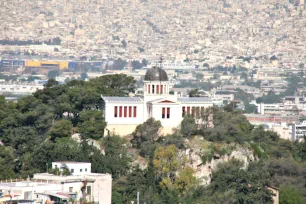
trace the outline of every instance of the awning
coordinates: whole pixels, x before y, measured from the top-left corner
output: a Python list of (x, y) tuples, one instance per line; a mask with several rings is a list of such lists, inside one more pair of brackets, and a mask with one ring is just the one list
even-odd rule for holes
[(11, 198), (7, 193), (5, 196), (4, 194), (4, 196), (0, 198), (0, 202), (10, 201), (12, 198), (12, 200), (16, 200), (18, 198), (15, 198), (21, 195), (17, 195), (17, 194), (12, 196)]
[(61, 194), (59, 194), (56, 192), (45, 191), (45, 192), (40, 193), (36, 193), (34, 194), (46, 195), (56, 197), (61, 199), (68, 200), (70, 199), (70, 197), (62, 195), (65, 193), (59, 192)]
[(34, 200), (19, 199), (17, 200), (9, 200), (4, 202), (4, 203), (9, 204), (16, 204), (20, 203), (27, 204), (31, 204), (35, 202)]
[(0, 199), (0, 203), (3, 202), (8, 201), (12, 198), (8, 197), (1, 197)]

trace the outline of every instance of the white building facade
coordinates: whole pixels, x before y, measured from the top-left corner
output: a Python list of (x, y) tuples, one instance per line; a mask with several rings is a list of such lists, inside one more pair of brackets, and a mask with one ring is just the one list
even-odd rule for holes
[[(62, 175), (55, 175), (47, 173), (38, 173), (34, 175), (32, 180), (28, 179), (24, 181), (16, 180), (11, 180), (0, 181), (0, 204), (2, 199), (6, 202), (13, 200), (28, 200), (28, 203), (46, 203), (48, 199), (51, 203), (58, 202), (62, 203), (71, 202), (78, 202), (84, 199), (88, 202), (93, 202), (101, 204), (111, 204), (112, 190), (112, 176), (109, 174), (91, 173), (91, 163), (75, 162), (53, 162), (51, 167), (60, 169), (64, 166), (70, 170), (74, 169), (74, 174), (68, 176)], [(88, 171), (89, 172), (83, 173), (87, 167)]]
[(52, 162), (52, 168), (55, 169), (57, 168), (61, 170), (61, 172), (63, 168), (68, 168), (71, 175), (85, 175), (89, 173), (91, 173), (91, 163), (79, 162), (61, 161), (57, 161), (59, 162)]
[(292, 124), (292, 141), (303, 141), (305, 136), (306, 136), (306, 121), (301, 122), (296, 124)]
[(190, 114), (196, 117), (199, 116), (204, 109), (213, 106), (214, 101), (207, 97), (196, 97), (192, 98), (186, 97), (182, 98), (177, 96), (176, 94), (172, 95), (169, 93), (170, 85), (167, 74), (163, 69), (154, 67), (148, 70), (145, 76), (144, 83), (144, 93), (142, 97), (109, 97), (101, 96), (103, 100), (103, 106), (105, 117), (107, 124), (107, 131), (113, 132), (122, 136), (131, 134), (139, 124), (143, 123), (150, 118), (161, 121), (163, 127), (162, 132), (164, 134), (171, 133), (174, 128), (178, 128), (185, 114)]
[(0, 83), (0, 95), (8, 93), (20, 95), (30, 95), (34, 93), (39, 90), (41, 90), (45, 87), (43, 85), (35, 83), (9, 83), (3, 82), (5, 83)]
[[(54, 189), (49, 188), (48, 191), (52, 190), (56, 192), (59, 191), (67, 195), (72, 193), (77, 196), (75, 196), (76, 201), (79, 201), (85, 195), (86, 200), (92, 202), (97, 202), (100, 204), (111, 204), (112, 186), (112, 178), (110, 174), (89, 173), (82, 175), (59, 176), (46, 173), (42, 173), (38, 174), (34, 174), (33, 180), (39, 182), (44, 182), (48, 184), (53, 184), (51, 185), (57, 184), (56, 186), (58, 191)], [(45, 191), (35, 191), (42, 193)], [(84, 193), (83, 195), (82, 188), (84, 188)]]

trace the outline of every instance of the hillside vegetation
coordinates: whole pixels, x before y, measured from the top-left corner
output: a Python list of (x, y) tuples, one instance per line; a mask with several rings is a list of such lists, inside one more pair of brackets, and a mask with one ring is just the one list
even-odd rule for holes
[[(274, 186), (280, 188), (280, 203), (306, 203), (306, 187), (304, 179), (306, 173), (306, 143), (292, 143), (279, 138), (276, 133), (251, 125), (241, 113), (229, 110), (225, 110), (214, 107), (205, 110), (201, 117), (202, 125), (197, 125), (192, 117), (186, 115), (181, 125), (172, 135), (162, 136), (157, 133), (162, 128), (160, 122), (150, 119), (137, 127), (135, 131), (130, 137), (122, 138), (112, 133), (103, 136), (105, 125), (103, 113), (99, 108), (101, 94), (108, 96), (126, 96), (135, 89), (135, 82), (132, 77), (128, 77), (124, 75), (107, 75), (87, 82), (81, 81), (72, 81), (64, 85), (58, 85), (56, 81), (50, 79), (44, 89), (21, 99), (17, 103), (5, 102), (4, 97), (0, 97), (0, 138), (3, 144), (0, 148), (0, 180), (21, 177), (25, 178), (39, 172), (46, 172), (52, 161), (60, 160), (71, 161), (84, 161), (92, 163), (92, 171), (99, 173), (110, 173), (113, 177), (113, 190), (112, 199), (114, 204), (135, 202), (139, 191), (141, 203), (187, 203), (272, 203), (271, 193), (266, 186)], [(90, 144), (89, 140), (97, 142), (103, 151)], [(74, 140), (70, 135), (80, 134), (80, 141)], [(213, 116), (213, 127), (208, 125), (210, 116)], [(200, 174), (209, 169), (208, 174)]]

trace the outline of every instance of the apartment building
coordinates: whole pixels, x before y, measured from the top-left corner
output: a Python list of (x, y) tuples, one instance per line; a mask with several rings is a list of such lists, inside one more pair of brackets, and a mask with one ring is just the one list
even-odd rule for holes
[(110, 174), (91, 173), (91, 163), (75, 162), (62, 161), (58, 162), (52, 162), (52, 168), (58, 168), (61, 172), (63, 168), (67, 168), (71, 171), (71, 175), (65, 176), (61, 174), (57, 175), (46, 173), (42, 173), (34, 174), (33, 179), (21, 180), (11, 179), (0, 181), (0, 193), (2, 194), (2, 198), (0, 198), (0, 202), (9, 203), (23, 202), (28, 203), (37, 203), (60, 202), (58, 203), (67, 202), (73, 202), (83, 200), (90, 202), (102, 204), (111, 204), (112, 184), (112, 178)]

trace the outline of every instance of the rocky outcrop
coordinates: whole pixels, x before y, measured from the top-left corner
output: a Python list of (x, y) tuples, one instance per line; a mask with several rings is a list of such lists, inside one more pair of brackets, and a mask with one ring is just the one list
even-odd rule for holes
[(138, 149), (132, 148), (130, 149), (129, 150), (129, 155), (131, 156), (132, 160), (132, 166), (134, 167), (138, 166), (139, 168), (143, 170), (147, 168), (148, 166), (148, 162), (145, 158), (140, 156), (137, 150)]
[(222, 144), (210, 143), (199, 138), (196, 138), (197, 142), (191, 141), (186, 141), (186, 145), (188, 148), (180, 151), (180, 157), (187, 157), (187, 165), (191, 166), (196, 171), (195, 175), (200, 181), (202, 185), (208, 185), (211, 181), (211, 177), (212, 171), (216, 169), (217, 165), (220, 163), (226, 162), (234, 158), (240, 160), (244, 162), (244, 169), (248, 166), (249, 162), (255, 159), (252, 151), (246, 146), (235, 144)]
[[(218, 164), (221, 163), (226, 162), (232, 159), (238, 159), (244, 163), (244, 168), (248, 168), (247, 167), (250, 161), (254, 161), (255, 159), (253, 152), (248, 145), (240, 145), (235, 143), (231, 144), (223, 143), (210, 142), (205, 140), (201, 137), (194, 137), (193, 139), (189, 140), (186, 139), (184, 143), (185, 148), (179, 150), (178, 154), (180, 159), (186, 161), (185, 166), (191, 166), (195, 171), (195, 175), (198, 179), (202, 185), (208, 185), (211, 181), (212, 170), (216, 170)], [(132, 158), (132, 166), (138, 166), (142, 169), (146, 169), (148, 165), (148, 161), (144, 158), (139, 155), (137, 149), (132, 148), (128, 150)]]
[[(99, 141), (91, 139), (88, 139), (87, 143), (89, 144), (87, 145), (91, 145), (95, 147), (99, 150), (104, 154), (105, 154), (103, 149), (102, 149), (100, 144)], [(81, 143), (81, 137), (79, 133), (76, 133), (72, 135), (71, 138), (76, 141), (76, 142)]]

